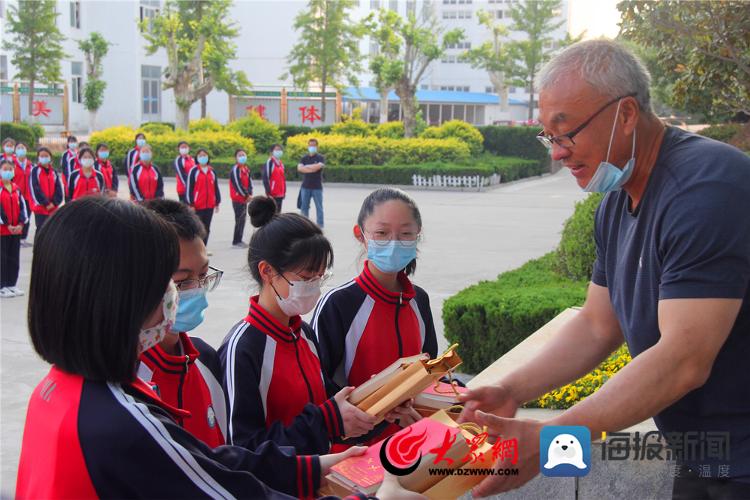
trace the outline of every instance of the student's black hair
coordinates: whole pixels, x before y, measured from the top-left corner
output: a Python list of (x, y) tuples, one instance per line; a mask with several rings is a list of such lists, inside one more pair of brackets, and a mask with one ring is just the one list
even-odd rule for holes
[(3, 139), (2, 144), (3, 146), (9, 142), (12, 142), (14, 145), (14, 147), (16, 143), (15, 139), (14, 139), (10, 137), (5, 137), (7, 138)]
[(15, 168), (15, 165), (12, 160), (9, 160), (5, 158), (4, 159), (0, 161), (0, 167), (1, 167), (6, 164), (10, 165), (11, 167)]
[(184, 141), (180, 141), (177, 146), (179, 150), (180, 146), (184, 145), (189, 146), (189, 143), (183, 140)]
[(75, 142), (77, 143), (78, 141), (76, 137), (77, 136), (70, 135), (67, 137), (67, 141), (68, 145), (70, 142)]
[(84, 153), (90, 153), (94, 159), (96, 159), (96, 155), (92, 149), (88, 147), (81, 147), (83, 148), (79, 149), (78, 156), (77, 154), (79, 161), (82, 157)]
[(269, 197), (259, 196), (253, 198), (248, 207), (248, 212), (252, 225), (257, 228), (250, 240), (248, 255), (248, 265), (252, 275), (258, 284), (262, 285), (258, 264), (265, 260), (279, 273), (290, 271), (304, 270), (317, 273), (322, 268), (332, 268), (334, 258), (332, 246), (319, 227), (307, 218), (295, 213), (278, 214), (275, 200)]
[(41, 152), (45, 152), (51, 156), (49, 157), (52, 157), (52, 153), (51, 152), (47, 147), (42, 146), (37, 148), (37, 159), (38, 161), (38, 157)]
[(31, 339), (36, 352), (46, 361), (71, 374), (77, 374), (91, 380), (126, 383), (134, 380), (138, 361), (139, 334), (144, 324), (160, 305), (172, 275), (179, 263), (179, 247), (177, 237), (171, 226), (152, 212), (130, 202), (113, 198), (90, 196), (66, 204), (52, 215), (36, 236), (32, 262), (28, 309), (28, 323)]
[(146, 137), (144, 133), (143, 132), (139, 132), (135, 135), (134, 142), (137, 141), (138, 138), (141, 137), (145, 140), (146, 140)]
[(28, 145), (25, 143), (21, 141), (17, 141), (15, 144), (16, 149), (19, 145), (22, 145), (28, 149)]
[(310, 138), (308, 141), (308, 145), (310, 142), (314, 142), (317, 147), (319, 144), (317, 139), (315, 138)]
[(143, 203), (142, 206), (154, 212), (161, 218), (172, 226), (175, 230), (179, 238), (183, 240), (192, 241), (197, 237), (203, 239), (206, 233), (204, 225), (198, 217), (194, 210), (185, 204), (177, 201), (166, 199), (151, 199)]
[(196, 152), (194, 156), (195, 156), (196, 162), (197, 162), (198, 155), (202, 152), (206, 154), (208, 158), (207, 166), (211, 164), (211, 156), (207, 150), (203, 148), (199, 148)]
[(245, 152), (243, 153), (247, 154), (246, 150), (242, 148), (237, 148), (234, 153), (234, 154), (235, 159), (240, 152)]
[[(400, 201), (406, 204), (412, 211), (413, 216), (420, 230), (422, 229), (422, 221), (421, 214), (413, 198), (400, 189), (388, 187), (384, 187), (375, 190), (367, 196), (363, 202), (358, 215), (357, 222), (358, 226), (364, 231), (364, 223), (372, 214), (377, 206), (388, 201)], [(404, 271), (407, 276), (412, 275), (416, 270), (416, 258), (405, 267)]]
[(269, 153), (272, 154), (274, 150), (274, 149), (278, 147), (283, 149), (283, 146), (280, 144), (273, 144), (270, 148)]
[(102, 143), (97, 144), (96, 149), (96, 151), (97, 155), (100, 150), (100, 149), (105, 148), (109, 149), (109, 148), (108, 144), (102, 142)]
[(79, 149), (82, 148), (90, 148), (90, 147), (89, 143), (85, 141), (82, 141), (78, 143)]

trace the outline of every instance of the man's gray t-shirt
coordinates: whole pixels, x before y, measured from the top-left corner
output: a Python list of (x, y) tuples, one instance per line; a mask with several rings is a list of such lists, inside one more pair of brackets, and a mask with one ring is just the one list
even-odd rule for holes
[(712, 478), (723, 474), (750, 483), (750, 157), (731, 146), (673, 128), (667, 128), (655, 165), (640, 203), (635, 210), (630, 210), (629, 195), (623, 190), (608, 193), (597, 210), (595, 232), (597, 252), (592, 279), (595, 284), (608, 288), (610, 299), (633, 358), (659, 342), (658, 304), (661, 299), (697, 298), (734, 298), (743, 300), (739, 315), (727, 340), (718, 354), (707, 382), (658, 414), (654, 419), (661, 433), (669, 433), (676, 442), (684, 438), (677, 433), (696, 432), (683, 439), (702, 442), (711, 441), (714, 432), (730, 432), (730, 460), (713, 459), (687, 452), (683, 462), (693, 467), (710, 466)]

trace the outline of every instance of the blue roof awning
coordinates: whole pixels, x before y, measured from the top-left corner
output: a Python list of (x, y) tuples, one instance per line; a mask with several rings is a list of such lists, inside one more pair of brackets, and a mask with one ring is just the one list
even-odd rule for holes
[[(495, 94), (471, 92), (428, 90), (417, 90), (416, 97), (420, 103), (449, 104), (498, 105), (498, 96)], [(350, 101), (379, 101), (380, 96), (376, 89), (372, 87), (349, 87), (343, 91), (343, 99)], [(390, 102), (397, 102), (400, 100), (394, 91), (390, 91), (388, 98)], [(516, 105), (524, 105), (524, 101), (513, 98), (509, 98), (509, 104)]]

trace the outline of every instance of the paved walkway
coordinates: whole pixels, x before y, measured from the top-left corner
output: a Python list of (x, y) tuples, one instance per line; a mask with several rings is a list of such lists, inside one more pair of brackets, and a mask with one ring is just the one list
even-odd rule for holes
[[(499, 273), (516, 267), (553, 249), (558, 243), (563, 222), (572, 212), (574, 202), (585, 197), (564, 168), (555, 175), (518, 182), (482, 193), (409, 190), (421, 209), (424, 226), (418, 266), (414, 281), (429, 292), (441, 350), (446, 347), (441, 316), (443, 300), (478, 280), (494, 279)], [(0, 493), (9, 495), (13, 493), (27, 403), (30, 393), (49, 368), (47, 364), (38, 358), (31, 347), (26, 328), (26, 297), (1, 300), (0, 305), (1, 328), (0, 342)], [(208, 247), (213, 253), (212, 264), (226, 271), (221, 286), (209, 296), (210, 305), (205, 322), (195, 333), (217, 348), (231, 326), (245, 315), (247, 300), (254, 287), (247, 268), (245, 251), (231, 248), (233, 214), (230, 203), (225, 203), (214, 220)], [(325, 189), (326, 233), (331, 240), (335, 251), (334, 277), (331, 286), (345, 282), (357, 273), (361, 265), (361, 249), (351, 233), (360, 205), (371, 188), (329, 185)], [(31, 256), (31, 249), (22, 249), (19, 286), (28, 291)], [(294, 210), (299, 184), (292, 184), (289, 191), (284, 211)], [(168, 195), (175, 196), (174, 182), (168, 180), (165, 187)], [(229, 200), (227, 182), (222, 181), (222, 195), (225, 202)], [(248, 222), (246, 241), (250, 233)]]

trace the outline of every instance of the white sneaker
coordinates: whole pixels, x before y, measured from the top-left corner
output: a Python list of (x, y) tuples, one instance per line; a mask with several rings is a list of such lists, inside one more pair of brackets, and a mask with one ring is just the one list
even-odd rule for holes
[(8, 287), (0, 289), (0, 298), (10, 298), (15, 297), (15, 293), (13, 293)]
[(8, 287), (9, 290), (16, 296), (22, 296), (26, 293), (24, 291), (16, 286), (12, 286), (14, 287)]

